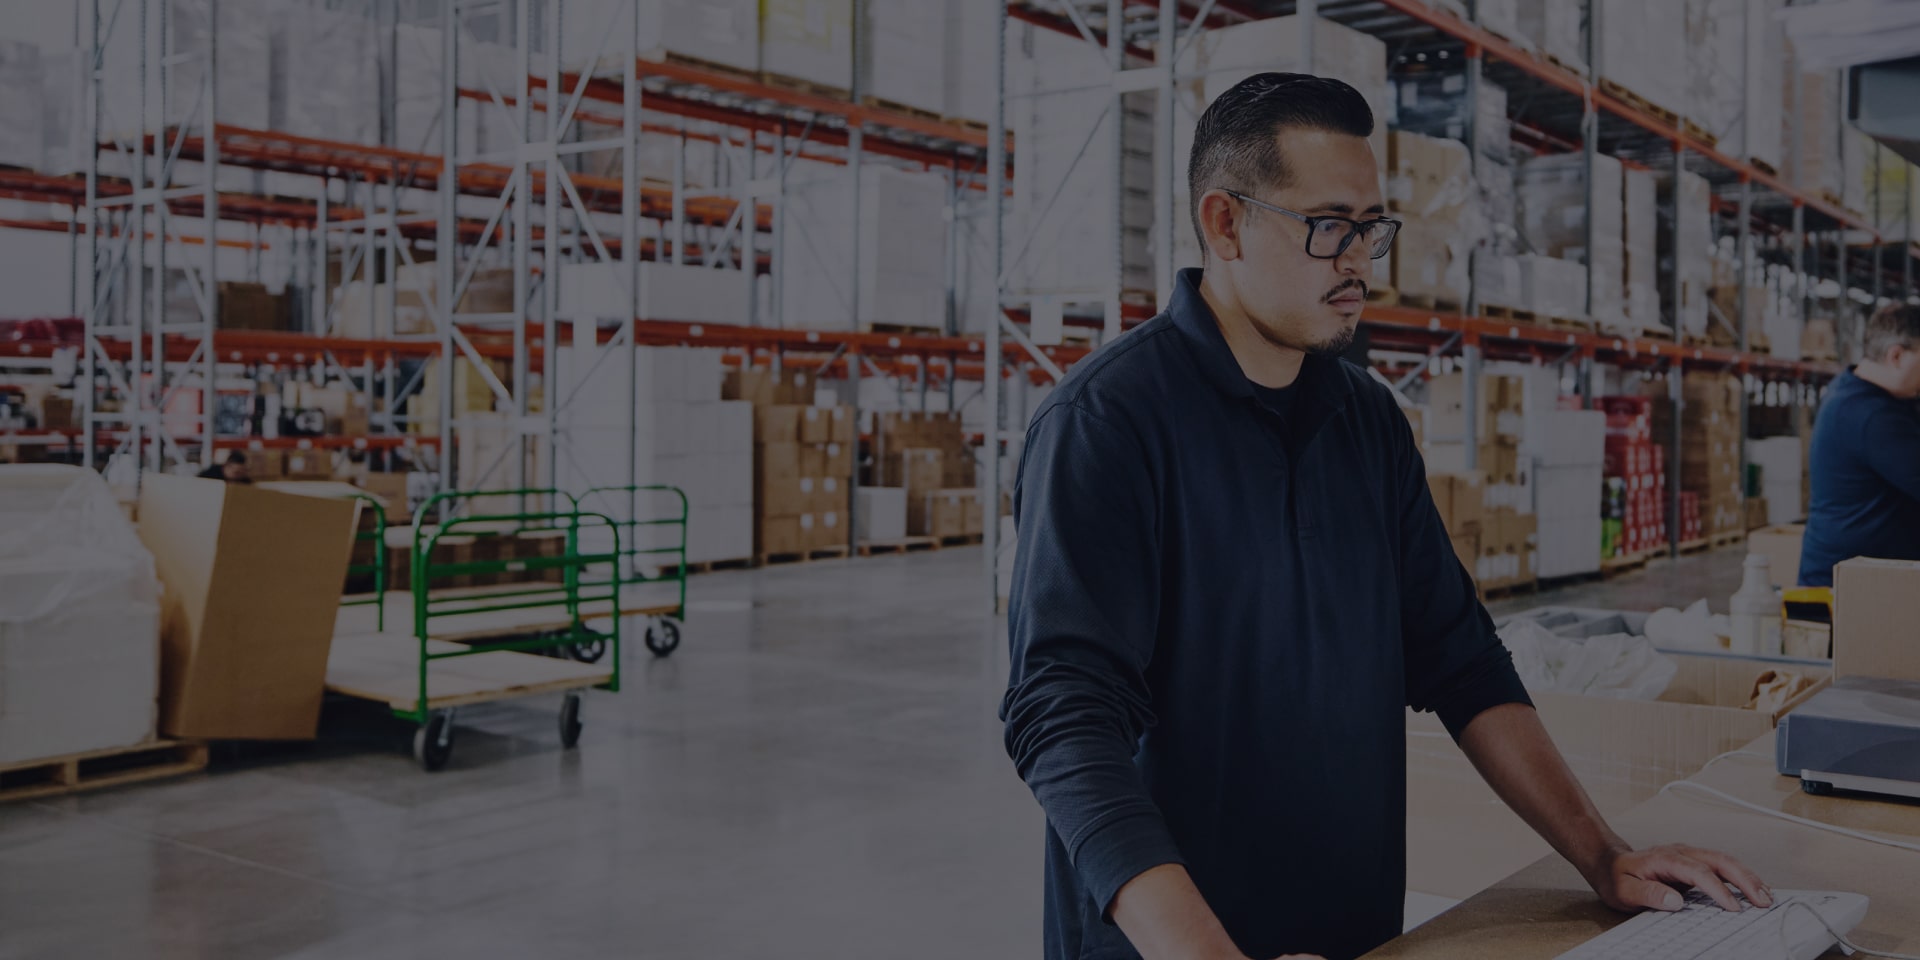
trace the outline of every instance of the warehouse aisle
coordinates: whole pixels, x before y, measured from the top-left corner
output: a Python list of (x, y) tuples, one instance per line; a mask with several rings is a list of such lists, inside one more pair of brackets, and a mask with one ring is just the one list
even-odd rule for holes
[[(829, 562), (697, 577), (686, 644), (671, 661), (630, 660), (625, 693), (589, 697), (581, 750), (561, 752), (548, 704), (499, 705), (466, 713), (450, 770), (421, 774), (404, 751), (404, 729), (376, 717), (331, 710), (325, 744), (241, 761), (203, 778), (0, 809), (0, 957), (390, 958), (591, 957), (703, 958), (756, 956), (973, 958), (1033, 955), (1039, 931), (1041, 815), (1003, 755), (993, 709), (1003, 675), (988, 676), (977, 548), (895, 558)], [(1516, 602), (1651, 606), (1729, 593), (1738, 579), (1739, 551), (1719, 551), (1631, 577)]]

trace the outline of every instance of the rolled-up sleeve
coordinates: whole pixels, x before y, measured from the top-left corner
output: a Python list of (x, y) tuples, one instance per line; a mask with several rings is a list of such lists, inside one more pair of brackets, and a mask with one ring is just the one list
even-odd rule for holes
[(1508, 703), (1531, 703), (1507, 650), (1498, 638), (1490, 617), (1479, 600), (1473, 580), (1457, 557), (1427, 485), (1425, 468), (1404, 418), (1400, 418), (1397, 454), (1402, 549), (1399, 564), (1407, 704), (1417, 710), (1435, 712), (1456, 741), (1472, 719), (1489, 708)]
[(1011, 679), (1001, 707), (1007, 751), (1064, 844), (1076, 872), (1104, 915), (1121, 887), (1152, 866), (1184, 862), (1133, 761), (1140, 739), (1153, 721), (1145, 672), (1155, 649), (1159, 578), (1155, 501), (1146, 452), (1134, 433), (1069, 402), (1045, 410), (1031, 425), (1014, 493), (1018, 546), (1009, 601)]

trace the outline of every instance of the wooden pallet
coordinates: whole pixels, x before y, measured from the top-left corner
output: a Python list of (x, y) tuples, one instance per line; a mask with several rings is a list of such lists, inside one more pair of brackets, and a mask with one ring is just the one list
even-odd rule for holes
[(1539, 319), (1539, 324), (1548, 328), (1573, 332), (1590, 334), (1594, 332), (1595, 326), (1590, 320), (1549, 315), (1542, 315)]
[(966, 128), (984, 134), (990, 130), (990, 126), (985, 122), (974, 119), (950, 115), (945, 115), (940, 118), (942, 123)]
[(892, 323), (869, 323), (861, 325), (861, 332), (876, 334), (891, 334), (905, 336), (938, 337), (943, 335), (943, 331), (935, 326)]
[(983, 543), (984, 535), (977, 533), (942, 537), (938, 538), (941, 547), (974, 545)]
[(802, 563), (830, 559), (843, 559), (849, 556), (849, 547), (844, 544), (834, 546), (815, 548), (801, 551), (782, 553), (764, 553), (759, 555), (758, 561), (761, 566), (767, 566)]
[(1400, 304), (1438, 313), (1451, 313), (1456, 314), (1461, 312), (1462, 306), (1459, 301), (1425, 295), (1401, 293), (1399, 296)]
[(1741, 544), (1745, 542), (1747, 537), (1745, 532), (1729, 531), (1713, 535), (1707, 538), (1712, 548), (1717, 549)]
[(1495, 584), (1479, 588), (1479, 594), (1482, 601), (1494, 600), (1528, 594), (1538, 593), (1539, 583), (1538, 579), (1525, 579)]
[(1564, 60), (1550, 52), (1542, 52), (1541, 56), (1548, 62), (1578, 76), (1585, 76), (1586, 70), (1582, 67)]
[(835, 87), (800, 78), (763, 71), (757, 75), (760, 83), (801, 93), (841, 101), (849, 101), (851, 97), (848, 89)]
[(1708, 131), (1692, 120), (1683, 118), (1682, 123), (1683, 132), (1688, 136), (1703, 143), (1710, 148), (1718, 148), (1718, 137)]
[(1499, 305), (1481, 305), (1481, 315), (1488, 319), (1503, 320), (1532, 325), (1537, 324), (1538, 316), (1534, 311)]
[(1615, 81), (1602, 78), (1599, 84), (1603, 92), (1662, 120), (1669, 125), (1678, 126), (1681, 118), (1676, 112), (1653, 103), (1637, 93)]
[(943, 122), (943, 116), (937, 112), (872, 95), (864, 95), (860, 101), (866, 106), (937, 122)]
[(1635, 336), (1640, 339), (1673, 341), (1673, 331), (1668, 328), (1654, 327), (1652, 328), (1642, 328)]
[(858, 548), (858, 555), (864, 557), (886, 554), (903, 554), (913, 552), (938, 550), (942, 546), (939, 540), (932, 537), (919, 536), (887, 541), (862, 541)]
[(130, 747), (96, 751), (15, 763), (0, 766), (0, 802), (68, 794), (199, 772), (205, 769), (208, 762), (208, 748), (204, 742), (159, 740)]
[(659, 49), (649, 53), (643, 53), (640, 58), (655, 62), (691, 67), (707, 71), (726, 75), (749, 82), (755, 82), (760, 78), (757, 71), (690, 56), (680, 53), (663, 49)]
[(1705, 538), (1682, 541), (1679, 545), (1679, 551), (1681, 555), (1689, 555), (1704, 552), (1710, 549), (1712, 545), (1711, 541)]
[(1603, 577), (1610, 578), (1644, 569), (1652, 554), (1647, 552), (1630, 555), (1603, 559), (1601, 573)]
[(749, 569), (755, 564), (752, 557), (696, 562), (691, 562), (685, 565), (685, 569), (688, 574), (702, 574), (730, 570)]
[(1752, 166), (1761, 171), (1769, 176), (1778, 177), (1778, 172), (1774, 165), (1762, 160), (1755, 158), (1748, 158), (1747, 162)]

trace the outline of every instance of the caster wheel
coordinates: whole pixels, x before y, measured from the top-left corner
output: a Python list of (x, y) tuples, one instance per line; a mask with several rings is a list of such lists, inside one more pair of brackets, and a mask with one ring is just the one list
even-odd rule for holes
[(1815, 796), (1830, 796), (1834, 788), (1831, 783), (1816, 781), (1802, 780), (1801, 785), (1804, 793)]
[(415, 758), (425, 771), (434, 772), (443, 769), (451, 755), (453, 744), (453, 728), (452, 717), (444, 711), (437, 711), (430, 715), (428, 722), (417, 729), (414, 736), (413, 749)]
[(604, 636), (596, 635), (594, 639), (583, 642), (576, 642), (566, 649), (573, 660), (584, 663), (597, 663), (605, 656), (607, 649), (607, 640)]
[(672, 621), (663, 619), (648, 627), (644, 639), (645, 647), (657, 657), (663, 658), (673, 653), (680, 646), (681, 636), (679, 625)]
[(571, 692), (566, 695), (559, 717), (560, 740), (564, 748), (571, 749), (577, 745), (583, 726), (580, 716), (581, 698), (578, 693)]

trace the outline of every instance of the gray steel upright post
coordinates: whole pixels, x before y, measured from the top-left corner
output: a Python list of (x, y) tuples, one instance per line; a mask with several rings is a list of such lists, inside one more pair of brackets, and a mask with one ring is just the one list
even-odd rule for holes
[[(1598, 271), (1594, 253), (1597, 242), (1594, 220), (1595, 171), (1598, 153), (1599, 116), (1595, 99), (1595, 79), (1582, 83), (1582, 118), (1581, 129), (1583, 166), (1585, 189), (1582, 202), (1584, 209), (1585, 257), (1587, 270), (1586, 311), (1595, 329), (1599, 329), (1600, 318), (1594, 315)], [(1597, 77), (1600, 63), (1601, 7), (1599, 0), (1588, 0), (1588, 33), (1586, 39), (1586, 57), (1589, 70)]]
[[(1675, 252), (1674, 266), (1669, 277), (1669, 295), (1672, 311), (1670, 328), (1673, 344), (1685, 344), (1681, 314), (1683, 286), (1679, 267), (1681, 245), (1685, 237), (1681, 229), (1682, 205), (1682, 179), (1685, 175), (1685, 146), (1676, 140), (1672, 153), (1672, 198), (1673, 208), (1671, 249)], [(1682, 489), (1680, 469), (1685, 442), (1680, 417), (1676, 414), (1672, 443), (1667, 460), (1670, 466), (1668, 515), (1669, 549), (1671, 556), (1678, 557), (1682, 514)], [(1677, 379), (1683, 375), (1683, 361), (1675, 360), (1672, 375)], [(1710, 215), (1710, 211), (1702, 211), (1702, 215)]]
[[(103, 306), (99, 260), (100, 236), (104, 217), (97, 206), (99, 179), (97, 148), (90, 146), (84, 152), (86, 250), (89, 280), (86, 307), (82, 315), (83, 342), (76, 388), (79, 395), (82, 421), (82, 464), (88, 469), (94, 469), (96, 437), (95, 411), (98, 380), (109, 360), (97, 347), (99, 312)], [(88, 0), (84, 8), (86, 31), (85, 57), (81, 64), (87, 144), (96, 145), (101, 141), (100, 38), (99, 0)]]
[[(988, 652), (991, 664), (997, 646), (998, 588), (1000, 443), (1002, 432), (1000, 423), (1001, 403), (998, 375), (1001, 361), (1001, 317), (1006, 176), (1006, 4), (996, 3), (994, 74), (995, 80), (994, 105), (988, 132), (988, 195), (991, 229), (992, 266), (996, 289), (992, 312), (985, 324), (983, 387), (987, 406), (984, 434), (982, 493), (984, 565), (990, 616)], [(949, 396), (957, 370), (949, 359)]]
[[(1175, 154), (1176, 132), (1178, 53), (1180, 46), (1178, 31), (1179, 0), (1160, 0), (1159, 21), (1160, 59), (1166, 72), (1158, 92), (1156, 127), (1157, 155), (1163, 159), (1162, 168), (1157, 173), (1158, 183), (1155, 191), (1157, 310), (1166, 310), (1174, 283), (1176, 231), (1181, 227), (1175, 223), (1175, 172), (1178, 159)], [(1192, 29), (1196, 32), (1204, 29), (1204, 23), (1196, 22)]]
[(458, 35), (461, 11), (452, 3), (442, 5), (441, 147), (443, 168), (437, 183), (438, 217), (436, 232), (436, 294), (433, 305), (438, 336), (438, 354), (430, 361), (440, 365), (437, 387), (439, 493), (454, 490), (454, 439), (452, 435), (454, 384), (457, 354), (453, 336), (453, 290), (456, 280), (456, 260), (461, 246), (457, 220), (458, 122)]
[[(851, 243), (850, 300), (853, 330), (860, 331), (865, 325), (862, 319), (863, 202), (862, 157), (864, 146), (864, 124), (858, 121), (849, 124), (848, 163), (851, 182), (851, 205), (852, 234)], [(858, 468), (859, 398), (863, 357), (857, 350), (849, 350), (846, 355), (855, 427), (854, 453), (855, 467), (848, 484), (846, 508), (849, 556), (856, 554), (859, 534), (853, 507), (857, 496)], [(864, 28), (868, 0), (854, 0), (854, 49), (860, 52), (868, 41)], [(858, 104), (866, 92), (861, 81), (860, 70), (854, 71), (853, 100)], [(877, 317), (884, 323), (891, 318)], [(864, 61), (856, 55), (856, 64)]]
[[(1753, 187), (1750, 175), (1742, 174), (1740, 188), (1736, 254), (1736, 333), (1739, 351), (1743, 358), (1751, 349), (1749, 310), (1747, 293), (1750, 281), (1752, 193)], [(1752, 402), (1745, 392), (1747, 374), (1742, 374), (1743, 400), (1739, 409), (1740, 463), (1740, 480), (1744, 495), (1748, 465), (1746, 439), (1749, 433), (1751, 420), (1750, 409)]]
[[(220, 40), (220, 0), (207, 0), (208, 36), (203, 82), (203, 111), (201, 118), (203, 132), (202, 201), (203, 228), (205, 232), (204, 259), (206, 302), (202, 310), (200, 338), (202, 388), (201, 425), (203, 441), (201, 456), (203, 465), (216, 464), (217, 358), (214, 341), (220, 298), (217, 269), (219, 207), (217, 186), (220, 164), (220, 146), (216, 134), (219, 102), (218, 63)], [(258, 233), (256, 226), (252, 253), (257, 264), (259, 255)], [(158, 357), (155, 362), (164, 362), (164, 357)]]
[[(1110, 299), (1105, 306), (1106, 316), (1102, 337), (1103, 341), (1111, 339), (1121, 331), (1122, 301), (1126, 285), (1126, 108), (1126, 96), (1116, 86), (1108, 112), (1112, 125), (1110, 169), (1112, 177), (1109, 200), (1113, 211), (1111, 246), (1113, 256)], [(1107, 64), (1113, 80), (1126, 68), (1125, 0), (1107, 0)]]
[[(1469, 156), (1467, 171), (1470, 181), (1477, 186), (1481, 169), (1485, 161), (1478, 148), (1479, 128), (1479, 110), (1482, 93), (1484, 55), (1477, 44), (1469, 44), (1466, 71), (1466, 119), (1464, 125), (1464, 134)], [(1481, 303), (1481, 292), (1478, 288), (1477, 267), (1483, 251), (1469, 247), (1467, 301), (1464, 308), (1468, 316), (1478, 316)], [(1478, 0), (1469, 0), (1469, 11), (1478, 22)]]

